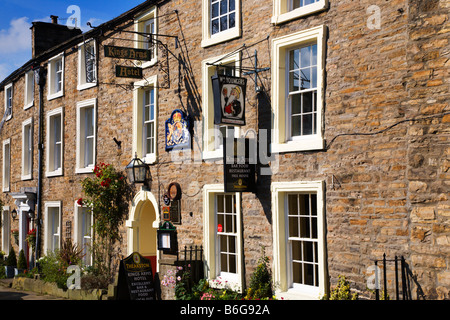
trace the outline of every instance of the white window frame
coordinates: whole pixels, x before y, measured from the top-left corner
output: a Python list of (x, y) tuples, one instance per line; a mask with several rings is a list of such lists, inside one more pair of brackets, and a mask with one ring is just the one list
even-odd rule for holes
[[(322, 296), (327, 293), (328, 285), (326, 251), (326, 237), (324, 185), (323, 181), (295, 181), (291, 182), (273, 182), (271, 185), (272, 201), (273, 255), (274, 259), (273, 264), (273, 282), (278, 284), (277, 297), (288, 299), (318, 299)], [(288, 241), (288, 229), (286, 207), (286, 196), (291, 193), (300, 193), (309, 194), (313, 193), (317, 195), (317, 224), (319, 274), (319, 287), (302, 285), (293, 286), (290, 277), (290, 257)]]
[[(76, 123), (77, 127), (76, 132), (76, 173), (92, 173), (95, 166), (96, 159), (97, 135), (97, 98), (85, 100), (77, 103), (77, 118)], [(91, 164), (85, 165), (85, 140), (86, 138), (84, 130), (85, 124), (84, 109), (93, 107), (93, 136), (91, 137), (93, 140), (93, 163)]]
[[(48, 112), (47, 115), (47, 128), (46, 143), (47, 147), (46, 158), (46, 177), (60, 176), (63, 175), (64, 161), (64, 108), (60, 107)], [(59, 169), (54, 170), (53, 167), (53, 163), (55, 155), (54, 155), (52, 143), (54, 135), (53, 128), (52, 117), (60, 115), (61, 121), (60, 127), (61, 129), (61, 142), (60, 140), (61, 150), (60, 161), (61, 165)], [(50, 171), (51, 166), (53, 170)]]
[[(324, 82), (326, 27), (322, 25), (317, 27), (280, 37), (272, 40), (272, 102), (272, 125), (273, 131), (271, 145), (271, 152), (276, 153), (297, 151), (320, 150), (324, 148), (323, 127), (323, 120)], [(298, 46), (309, 43), (317, 43), (317, 101), (316, 134), (302, 136), (293, 140), (289, 140), (287, 121), (288, 101), (286, 92), (288, 84), (286, 74), (289, 68), (286, 68), (287, 58), (287, 54), (289, 50)]]
[(202, 0), (202, 37), (201, 46), (206, 47), (227, 41), (241, 36), (242, 32), (241, 27), (241, 0), (235, 0), (235, 27), (229, 29), (212, 35), (211, 30), (211, 0)]
[[(241, 193), (233, 193), (236, 200), (236, 217), (237, 237), (236, 242), (237, 264), (237, 274), (221, 273), (219, 269), (219, 264), (220, 252), (218, 247), (217, 234), (217, 226), (216, 203), (215, 199), (217, 194), (224, 194), (224, 188), (223, 184), (212, 184), (203, 186), (203, 231), (204, 233), (203, 238), (205, 251), (204, 251), (206, 263), (207, 279), (212, 280), (216, 279), (219, 277), (224, 281), (228, 281), (229, 286), (241, 292), (243, 291), (244, 275), (243, 250), (242, 225), (241, 200)], [(214, 286), (215, 282), (209, 282)]]
[[(92, 250), (89, 250), (89, 252), (86, 252), (83, 246), (85, 239), (89, 239), (90, 243), (92, 244), (92, 239), (93, 231), (92, 227), (93, 225), (93, 221), (92, 208), (83, 205), (83, 206), (78, 205), (76, 200), (74, 207), (74, 242), (77, 243), (80, 248), (83, 248), (85, 255), (82, 260), (88, 265), (92, 265)], [(83, 235), (83, 209), (90, 209), (91, 215), (91, 219), (90, 223), (91, 227), (91, 232), (89, 236)]]
[[(51, 58), (48, 62), (48, 70), (47, 99), (50, 100), (64, 96), (64, 72), (65, 66), (64, 59), (65, 61), (64, 53), (61, 53)], [(56, 91), (56, 82), (57, 78), (56, 73), (58, 72), (56, 69), (56, 63), (61, 59), (61, 87), (59, 91)]]
[[(61, 239), (62, 221), (62, 201), (49, 201), (44, 203), (44, 245), (44, 252), (46, 255), (48, 251), (56, 249), (57, 248), (52, 248), (51, 242), (52, 242), (54, 236), (58, 236), (59, 238), (58, 244), (58, 248), (61, 248), (62, 238)], [(56, 233), (50, 233), (52, 229), (51, 225), (49, 209), (52, 208), (58, 208), (58, 215), (59, 223), (57, 227)]]
[(273, 0), (273, 14), (271, 20), (272, 23), (276, 25), (302, 17), (309, 15), (313, 13), (319, 12), (328, 8), (329, 0), (320, 0), (317, 2), (292, 10), (290, 7), (293, 0)]
[[(203, 128), (202, 160), (223, 159), (223, 145), (217, 142), (216, 140), (222, 138), (218, 127), (214, 123), (214, 105), (213, 92), (211, 78), (215, 73), (217, 66), (209, 64), (217, 62), (223, 65), (235, 64), (236, 70), (235, 74), (238, 78), (240, 75), (240, 63), (241, 53), (239, 52), (229, 56), (225, 55), (202, 60), (202, 84)], [(234, 127), (234, 133), (235, 137), (239, 137), (240, 133), (240, 128), (237, 126)]]
[(10, 207), (8, 206), (3, 206), (2, 212), (1, 223), (1, 233), (2, 235), (1, 250), (5, 252), (5, 253), (9, 253), (11, 246), (11, 224)]
[[(7, 121), (11, 119), (12, 118), (13, 108), (14, 92), (13, 87), (13, 83), (8, 83), (4, 88), (4, 107), (5, 115), (7, 112), (9, 103), (9, 99), (11, 104), (10, 108), (10, 112), (7, 115), (5, 119)], [(10, 92), (10, 96), (9, 98), (8, 92)]]
[(3, 155), (2, 186), (2, 191), (4, 192), (8, 192), (10, 191), (11, 171), (11, 139), (9, 138), (5, 140), (3, 140)]
[[(135, 28), (135, 32), (144, 32), (146, 24), (153, 23), (154, 27), (154, 33), (158, 33), (157, 7), (155, 6), (148, 11), (140, 15), (135, 17), (134, 22)], [(141, 61), (139, 60), (135, 61), (135, 64), (143, 68), (147, 68), (157, 63), (158, 59), (158, 54), (157, 45), (155, 42), (153, 49), (153, 55), (151, 61)], [(135, 36), (135, 48), (144, 48), (144, 42), (141, 42), (145, 39), (143, 36), (136, 33)], [(153, 39), (157, 39), (156, 35)]]
[[(97, 47), (95, 39), (90, 39), (86, 41), (78, 44), (78, 79), (77, 90), (83, 90), (97, 86), (98, 77), (97, 68)], [(94, 68), (93, 66), (95, 82), (86, 82), (85, 52), (85, 47), (92, 45), (94, 49)]]
[[(33, 133), (34, 133), (33, 122), (33, 118), (30, 118), (22, 122), (22, 165), (21, 180), (31, 180), (33, 176), (33, 154), (34, 150), (33, 145), (34, 138)], [(29, 127), (29, 134), (27, 137), (27, 127)], [(29, 172), (28, 170), (29, 167)]]
[[(133, 102), (133, 154), (137, 153), (138, 157), (143, 161), (148, 164), (156, 163), (158, 152), (157, 134), (158, 130), (158, 101), (157, 76), (155, 75), (144, 80), (138, 81), (134, 83)], [(154, 144), (153, 148), (154, 152), (147, 154), (144, 149), (145, 144), (143, 140), (144, 138), (144, 131), (143, 133), (144, 125), (143, 109), (144, 103), (144, 92), (150, 89), (154, 89), (154, 110), (155, 114), (154, 121)]]
[(25, 80), (24, 101), (24, 110), (28, 109), (34, 105), (34, 90), (35, 80), (34, 71), (30, 71), (26, 73), (25, 74)]

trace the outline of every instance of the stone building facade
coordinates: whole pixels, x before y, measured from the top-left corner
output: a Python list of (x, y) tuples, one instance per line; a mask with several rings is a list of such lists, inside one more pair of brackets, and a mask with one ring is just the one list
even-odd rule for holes
[[(375, 260), (404, 256), (414, 277), (413, 298), (448, 299), (450, 286), (449, 259), (449, 120), (449, 3), (443, 0), (351, 1), (318, 0), (314, 1), (220, 1), (200, 0), (196, 1), (146, 1), (122, 15), (87, 32), (68, 36), (57, 44), (34, 53), (33, 59), (1, 82), (0, 101), (5, 101), (5, 112), (12, 96), (12, 115), (6, 112), (1, 132), (2, 148), (2, 250), (27, 248), (23, 239), (31, 224), (25, 218), (31, 207), (42, 217), (42, 253), (57, 247), (68, 236), (78, 242), (86, 241), (81, 229), (89, 223), (77, 200), (82, 197), (81, 181), (92, 173), (93, 164), (105, 162), (123, 170), (135, 154), (149, 164), (152, 177), (151, 185), (137, 190), (124, 226), (122, 247), (117, 253), (120, 258), (134, 251), (156, 258), (158, 272), (165, 273), (167, 256), (157, 250), (156, 231), (162, 221), (163, 196), (174, 181), (181, 186), (181, 222), (176, 224), (178, 247), (203, 245), (206, 276), (213, 280), (220, 275), (241, 291), (247, 286), (264, 246), (270, 261), (279, 296), (291, 299), (316, 299), (328, 292), (343, 274), (362, 297), (374, 298), (367, 286)], [(260, 152), (255, 192), (225, 193), (221, 134), (240, 136), (258, 135), (260, 150), (271, 150), (269, 155)], [(232, 131), (215, 125), (211, 76), (218, 72), (247, 78), (245, 125)], [(190, 148), (166, 152), (166, 122), (176, 108), (184, 112), (192, 123)], [(105, 46), (141, 48), (152, 51), (152, 60), (144, 61), (105, 57)], [(116, 66), (143, 67), (142, 79), (116, 77)], [(40, 69), (47, 79), (41, 95), (33, 76)], [(19, 229), (19, 242), (15, 245), (10, 229)], [(15, 208), (19, 218), (10, 218)]]

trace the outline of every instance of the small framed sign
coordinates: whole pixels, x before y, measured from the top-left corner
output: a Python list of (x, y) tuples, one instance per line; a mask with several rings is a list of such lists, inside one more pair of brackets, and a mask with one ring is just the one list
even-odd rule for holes
[(214, 103), (214, 124), (218, 124), (240, 126), (245, 126), (245, 100), (247, 79), (245, 78), (221, 75), (215, 75), (211, 77), (212, 83)]
[(178, 249), (177, 235), (176, 228), (168, 220), (162, 223), (157, 231), (158, 249), (162, 251), (166, 254), (175, 254)]

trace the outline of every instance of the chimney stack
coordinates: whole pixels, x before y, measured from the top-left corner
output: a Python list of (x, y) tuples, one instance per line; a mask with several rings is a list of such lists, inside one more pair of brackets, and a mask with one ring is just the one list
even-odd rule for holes
[(58, 16), (52, 15), (50, 17), (51, 19), (53, 24), (58, 24)]
[(34, 58), (38, 56), (42, 53), (78, 35), (82, 34), (81, 29), (70, 27), (63, 25), (58, 24), (58, 16), (50, 15), (52, 23), (44, 22), (32, 22), (31, 33), (32, 31), (32, 57)]

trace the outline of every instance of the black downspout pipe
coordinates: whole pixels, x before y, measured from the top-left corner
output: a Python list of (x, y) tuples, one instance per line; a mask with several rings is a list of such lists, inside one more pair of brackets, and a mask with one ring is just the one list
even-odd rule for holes
[(42, 135), (43, 131), (43, 95), (46, 80), (45, 77), (45, 69), (42, 67), (38, 67), (35, 74), (38, 86), (39, 86), (39, 106), (38, 137), (38, 181), (37, 196), (36, 207), (37, 205), (36, 213), (36, 236), (35, 257), (36, 264), (40, 256), (41, 227), (42, 205), (42, 181), (43, 159), (43, 139)]

